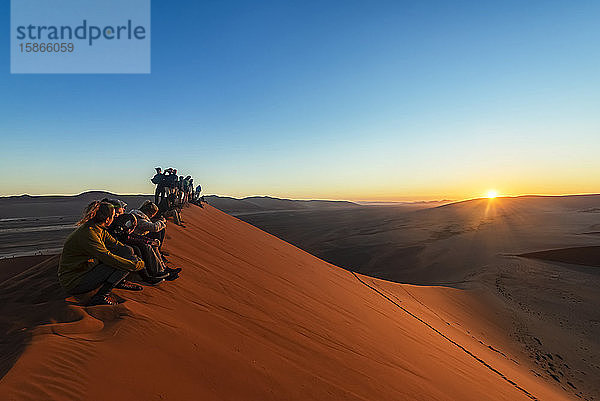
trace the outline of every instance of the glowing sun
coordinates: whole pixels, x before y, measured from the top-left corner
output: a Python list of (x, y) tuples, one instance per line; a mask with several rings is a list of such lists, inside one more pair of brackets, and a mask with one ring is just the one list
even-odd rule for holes
[(496, 198), (498, 196), (498, 192), (497, 191), (492, 189), (487, 192), (486, 197), (490, 199)]

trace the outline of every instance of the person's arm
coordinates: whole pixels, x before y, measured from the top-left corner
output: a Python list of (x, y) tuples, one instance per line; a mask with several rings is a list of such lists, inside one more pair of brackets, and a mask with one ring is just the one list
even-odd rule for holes
[[(105, 264), (122, 270), (135, 271), (142, 269), (144, 265), (143, 261), (138, 261), (137, 263), (114, 254), (109, 250), (97, 232), (92, 229), (89, 229), (86, 238), (83, 238), (82, 245), (85, 251), (91, 256), (98, 259)], [(110, 234), (106, 233), (104, 240), (110, 247), (114, 247), (119, 244)]]
[(151, 239), (141, 235), (133, 234), (129, 234), (128, 239), (132, 244), (137, 245), (149, 245), (160, 246), (160, 241), (156, 239)]
[(100, 240), (109, 251), (114, 251), (121, 248), (124, 245), (120, 242), (107, 231), (109, 230), (102, 230), (100, 236), (101, 236)]
[(138, 227), (139, 231), (143, 232), (145, 231), (156, 232), (160, 231), (165, 228), (166, 228), (166, 224), (164, 220), (158, 220), (153, 222), (148, 220), (138, 219)]

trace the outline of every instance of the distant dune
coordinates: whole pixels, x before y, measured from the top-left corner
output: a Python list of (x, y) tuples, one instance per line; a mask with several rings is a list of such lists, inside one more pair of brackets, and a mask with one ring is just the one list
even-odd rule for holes
[(317, 210), (299, 213), (293, 211), (283, 214), (263, 213), (240, 215), (241, 219), (308, 251), (336, 265), (388, 280), (421, 284), (449, 284), (463, 281), (487, 264), (507, 255), (516, 255), (556, 248), (597, 245), (599, 238), (596, 232), (600, 231), (600, 214), (593, 212), (593, 205), (600, 205), (600, 195), (555, 197), (529, 196), (525, 197), (470, 200), (417, 210), (387, 206), (365, 206), (355, 209)]
[(7, 219), (20, 219), (34, 217), (69, 216), (80, 217), (83, 210), (91, 201), (101, 199), (107, 197), (111, 198), (117, 196), (132, 206), (137, 207), (144, 201), (148, 199), (154, 199), (154, 195), (116, 195), (108, 192), (98, 191), (89, 191), (78, 195), (68, 196), (33, 196), (27, 195), (4, 197), (0, 197), (0, 221)]
[[(514, 198), (476, 199), (415, 211), (382, 206), (348, 210), (315, 211), (299, 213), (243, 215), (239, 217), (333, 264), (367, 275), (397, 282), (425, 285), (445, 285), (457, 288), (482, 290), (496, 300), (499, 309), (510, 315), (512, 324), (506, 326), (506, 335), (516, 340), (536, 367), (534, 371), (572, 390), (569, 382), (582, 391), (581, 397), (600, 396), (600, 382), (588, 378), (600, 377), (600, 292), (600, 277), (598, 253), (600, 242), (600, 195), (581, 195), (556, 197), (527, 196)], [(565, 360), (552, 360), (546, 354), (559, 354)]]
[(553, 261), (586, 266), (600, 267), (600, 246), (589, 246), (585, 247), (579, 247), (556, 249), (522, 254), (518, 256), (530, 258)]
[(394, 202), (378, 201), (360, 201), (355, 203), (360, 205), (371, 206), (398, 206), (420, 208), (429, 208), (443, 205), (453, 203), (456, 201), (448, 200), (434, 200), (432, 201), (398, 201)]
[(0, 400), (21, 400), (291, 400), (568, 400), (579, 390), (580, 381), (593, 377), (572, 376), (560, 362), (570, 356), (547, 353), (561, 382), (543, 377), (503, 329), (513, 322), (484, 291), (402, 285), (357, 275), (329, 264), (251, 226), (214, 209), (213, 207), (185, 209), (186, 229), (170, 225), (166, 245), (173, 263), (184, 268), (181, 279), (136, 293), (115, 291), (125, 302), (117, 307), (82, 307), (65, 298), (56, 281), (57, 257), (22, 263), (22, 272), (0, 282), (0, 356)]
[(131, 208), (136, 208), (148, 199), (154, 199), (149, 195), (117, 195), (105, 192), (94, 191), (72, 196), (31, 196), (27, 195), (6, 197), (0, 197), (0, 258), (7, 257), (40, 254), (53, 254), (59, 252), (66, 237), (80, 218), (84, 209), (91, 201), (100, 199), (117, 197), (128, 203)]
[(283, 199), (264, 196), (260, 197), (259, 196), (249, 197), (239, 199), (235, 198), (211, 195), (206, 197), (207, 201), (216, 208), (230, 214), (250, 213), (261, 212), (288, 211), (293, 210), (297, 211), (304, 210), (326, 209), (349, 208), (360, 207), (356, 203), (345, 201), (313, 200), (297, 200)]
[[(40, 254), (52, 254), (58, 252), (66, 237), (80, 217), (85, 207), (92, 201), (107, 198), (118, 198), (129, 204), (128, 209), (137, 208), (146, 200), (154, 200), (154, 195), (122, 195), (99, 191), (91, 191), (71, 196), (32, 196), (28, 195), (4, 197), (0, 197), (0, 258)], [(343, 201), (309, 200), (293, 200), (268, 197), (250, 197), (239, 199), (212, 195), (206, 197), (209, 203), (219, 209), (231, 214), (260, 213), (307, 210), (323, 210), (360, 207), (354, 203)]]

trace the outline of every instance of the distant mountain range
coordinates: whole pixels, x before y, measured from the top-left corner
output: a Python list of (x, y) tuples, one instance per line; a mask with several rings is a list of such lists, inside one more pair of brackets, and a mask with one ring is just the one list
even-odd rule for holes
[[(63, 196), (58, 195), (40, 196), (22, 195), (18, 196), (0, 197), (0, 219), (32, 217), (63, 216), (79, 216), (87, 205), (94, 200), (99, 200), (105, 198), (116, 198), (128, 203), (128, 209), (137, 208), (146, 200), (154, 200), (154, 195), (122, 195), (101, 191), (89, 191), (77, 195)], [(356, 208), (361, 206), (355, 203), (344, 201), (314, 200), (293, 200), (262, 196), (247, 197), (241, 199), (212, 195), (204, 197), (212, 206), (225, 212), (234, 214), (288, 210), (305, 210), (343, 208)]]
[(315, 200), (299, 200), (283, 199), (265, 196), (257, 196), (242, 198), (222, 197), (214, 195), (210, 195), (205, 197), (209, 204), (216, 208), (228, 213), (238, 214), (239, 213), (249, 213), (273, 211), (294, 210), (294, 211), (305, 210), (343, 208), (357, 208), (361, 205), (347, 201)]
[(25, 195), (4, 197), (0, 197), (0, 219), (13, 218), (38, 217), (57, 216), (80, 216), (87, 205), (94, 200), (100, 200), (104, 198), (117, 198), (122, 200), (128, 204), (128, 209), (139, 207), (146, 199), (154, 199), (154, 195), (118, 195), (102, 191), (89, 191), (77, 195), (63, 196), (59, 195), (45, 196), (37, 196)]

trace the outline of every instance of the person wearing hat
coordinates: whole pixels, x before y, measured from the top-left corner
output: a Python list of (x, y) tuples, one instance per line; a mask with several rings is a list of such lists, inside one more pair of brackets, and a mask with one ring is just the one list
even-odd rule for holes
[(124, 213), (114, 219), (108, 230), (113, 237), (122, 243), (132, 247), (136, 255), (140, 257), (144, 262), (145, 268), (138, 271), (139, 276), (148, 284), (155, 285), (161, 282), (170, 275), (165, 272), (165, 265), (160, 255), (155, 248), (159, 245), (159, 241), (147, 238), (133, 233), (137, 225), (137, 218), (132, 213)]
[(101, 200), (103, 201), (101, 202), (106, 202), (111, 204), (114, 206), (115, 212), (115, 218), (125, 213), (125, 208), (126, 210), (127, 205), (125, 202), (118, 199), (113, 199), (105, 198)]
[(141, 286), (124, 280), (130, 272), (139, 271), (145, 267), (144, 262), (136, 257), (132, 248), (123, 244), (116, 240), (108, 233), (107, 229), (113, 221), (115, 213), (114, 207), (111, 203), (94, 201), (86, 209), (84, 216), (78, 223), (79, 227), (67, 237), (61, 255), (58, 270), (59, 283), (68, 295), (74, 295), (82, 294), (98, 289), (86, 305), (114, 305), (118, 303), (111, 295), (111, 291), (115, 288), (136, 291), (142, 290)]
[[(167, 168), (169, 169), (165, 170), (164, 178), (163, 182), (166, 189), (167, 195), (176, 192), (177, 182), (178, 181), (177, 170), (172, 168)], [(155, 204), (161, 203), (159, 202), (155, 202)]]
[(158, 204), (160, 200), (166, 197), (165, 178), (165, 174), (162, 173), (162, 169), (159, 167), (155, 167), (156, 173), (150, 181), (156, 185), (155, 194), (155, 204)]
[[(160, 249), (164, 240), (166, 229), (166, 221), (164, 217), (153, 220), (151, 219), (157, 215), (159, 209), (155, 204), (150, 201), (145, 201), (139, 208), (131, 211), (131, 214), (135, 216), (137, 220), (137, 224), (133, 233), (145, 237), (158, 240), (160, 245), (154, 246), (155, 252), (162, 253)], [(182, 269), (165, 267), (164, 271), (168, 273), (173, 273), (175, 279), (177, 273)]]

